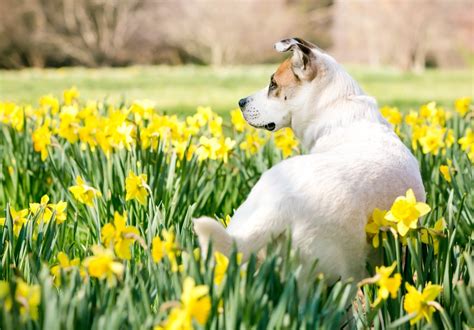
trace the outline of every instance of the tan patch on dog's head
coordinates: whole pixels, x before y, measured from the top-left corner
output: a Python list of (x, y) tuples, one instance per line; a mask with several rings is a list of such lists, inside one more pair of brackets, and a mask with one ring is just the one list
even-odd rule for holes
[(300, 84), (300, 80), (298, 78), (294, 73), (292, 69), (292, 63), (291, 59), (287, 59), (277, 68), (276, 72), (272, 75), (269, 87), (269, 96), (280, 97), (286, 99), (292, 95), (295, 88)]

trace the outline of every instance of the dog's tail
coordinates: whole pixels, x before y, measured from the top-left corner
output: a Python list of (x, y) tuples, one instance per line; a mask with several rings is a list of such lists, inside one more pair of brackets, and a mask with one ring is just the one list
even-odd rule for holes
[(232, 238), (221, 224), (215, 220), (208, 217), (202, 217), (193, 220), (194, 224), (194, 229), (198, 237), (201, 248), (203, 255), (206, 255), (209, 244), (212, 240), (214, 250), (218, 251), (222, 253), (227, 256), (229, 256), (231, 252), (233, 243), (233, 239)]

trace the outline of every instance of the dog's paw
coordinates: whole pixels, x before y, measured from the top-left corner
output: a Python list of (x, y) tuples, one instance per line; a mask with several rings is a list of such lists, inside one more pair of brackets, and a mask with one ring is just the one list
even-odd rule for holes
[(232, 245), (232, 239), (223, 226), (216, 220), (209, 217), (205, 217), (196, 218), (192, 220), (194, 225), (194, 230), (197, 235), (203, 254), (207, 253), (208, 246), (211, 241), (214, 247), (214, 249), (222, 253), (227, 254), (229, 253)]

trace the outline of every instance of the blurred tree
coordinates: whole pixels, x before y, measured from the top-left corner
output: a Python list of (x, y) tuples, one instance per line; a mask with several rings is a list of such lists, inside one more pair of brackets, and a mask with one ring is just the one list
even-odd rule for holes
[(137, 56), (130, 56), (130, 51), (127, 47), (131, 40), (135, 37), (147, 15), (146, 8), (147, 0), (2, 0), (0, 7), (0, 65), (8, 67), (79, 64), (90, 66), (105, 65), (121, 65), (129, 62)]
[(249, 0), (245, 1), (227, 0), (214, 1), (190, 0), (160, 1), (150, 0), (0, 0), (0, 67), (83, 65), (89, 66), (108, 65), (124, 65), (132, 63), (175, 63), (189, 62), (219, 65), (229, 63), (261, 62), (276, 56), (271, 45), (279, 39), (295, 35), (309, 38), (325, 46), (329, 45), (328, 33), (329, 23), (328, 12), (322, 10), (331, 4), (332, 0), (277, 0), (269, 1)]
[(160, 63), (180, 64), (188, 62), (213, 65), (269, 62), (282, 57), (273, 51), (272, 44), (279, 39), (294, 36), (306, 38), (324, 49), (330, 48), (339, 60), (381, 65), (390, 64), (406, 69), (421, 70), (427, 65), (455, 65), (463, 62), (463, 53), (472, 54), (474, 50), (474, 0), (415, 0), (411, 1), (389, 0), (136, 0), (0, 0), (0, 67), (9, 68), (28, 66), (50, 66), (83, 65), (88, 66)]
[(291, 35), (297, 28), (298, 20), (295, 10), (283, 0), (265, 1), (250, 0), (246, 1), (210, 1), (188, 0), (178, 0), (166, 6), (167, 16), (173, 18), (166, 21), (164, 25), (166, 39), (170, 44), (183, 49), (186, 53), (198, 58), (203, 62), (216, 65), (246, 61), (260, 61), (269, 56), (273, 50), (272, 43), (281, 38)]
[(461, 64), (463, 60), (458, 49), (471, 46), (462, 43), (460, 36), (462, 25), (458, 19), (460, 11), (470, 12), (471, 40), (474, 40), (473, 25), (474, 11), (473, 2), (469, 0), (419, 0), (407, 1), (385, 0), (361, 0), (349, 1), (337, 0), (333, 10), (334, 16), (333, 33), (334, 51), (341, 60), (372, 64), (376, 66), (391, 64), (407, 70), (422, 71), (429, 62), (433, 65)]

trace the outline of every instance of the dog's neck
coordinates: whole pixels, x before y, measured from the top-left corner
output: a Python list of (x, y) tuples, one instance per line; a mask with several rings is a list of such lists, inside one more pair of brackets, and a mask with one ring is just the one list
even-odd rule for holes
[(313, 152), (318, 141), (325, 140), (333, 133), (356, 123), (367, 122), (390, 126), (380, 113), (375, 99), (365, 94), (353, 78), (341, 67), (336, 62), (326, 69), (322, 78), (310, 85), (311, 91), (303, 109), (293, 112), (292, 118), (291, 127), (304, 146), (309, 152)]

